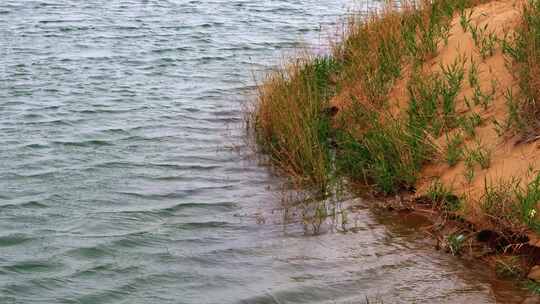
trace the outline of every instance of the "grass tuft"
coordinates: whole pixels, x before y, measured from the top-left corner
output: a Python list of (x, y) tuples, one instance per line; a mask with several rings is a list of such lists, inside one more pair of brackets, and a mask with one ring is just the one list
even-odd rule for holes
[(330, 116), (325, 113), (329, 106), (328, 99), (333, 93), (334, 89), (329, 82), (330, 77), (340, 69), (339, 64), (330, 57), (308, 57), (294, 62), (285, 68), (269, 75), (258, 88), (258, 102), (251, 121), (258, 145), (262, 151), (266, 153), (277, 167), (302, 183), (316, 185), (322, 189), (327, 188), (330, 166), (330, 152), (328, 139), (330, 131)]
[(447, 164), (451, 167), (455, 166), (461, 159), (463, 156), (463, 150), (462, 146), (464, 141), (463, 137), (461, 133), (457, 133), (451, 138), (450, 139), (447, 133), (446, 138), (447, 143), (446, 156), (446, 160)]
[(443, 183), (439, 180), (435, 180), (430, 186), (426, 194), (426, 195), (437, 207), (442, 208), (447, 211), (455, 211), (459, 209), (460, 205), (460, 199), (455, 195), (453, 193), (451, 188), (446, 188)]

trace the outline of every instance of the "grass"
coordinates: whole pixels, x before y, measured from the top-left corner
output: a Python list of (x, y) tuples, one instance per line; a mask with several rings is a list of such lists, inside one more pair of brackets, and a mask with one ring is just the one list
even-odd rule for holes
[(472, 112), (472, 113), (468, 115), (464, 115), (460, 116), (457, 120), (457, 122), (459, 126), (468, 137), (473, 138), (476, 136), (476, 128), (482, 124), (482, 120), (479, 114), (474, 112)]
[(471, 9), (467, 11), (465, 10), (461, 10), (460, 13), (460, 25), (463, 31), (466, 33), (471, 25), (472, 16), (473, 12), (473, 9)]
[(455, 256), (460, 255), (464, 244), (466, 239), (464, 235), (456, 233), (453, 233), (447, 236), (447, 238), (448, 249), (449, 249), (451, 254)]
[[(431, 159), (436, 150), (431, 139), (457, 126), (456, 100), (464, 79), (464, 58), (460, 57), (450, 64), (440, 66), (441, 73), (425, 78), (419, 68), (423, 62), (435, 56), (439, 45), (448, 39), (451, 19), (455, 12), (471, 5), (471, 1), (436, 0), (402, 5), (399, 10), (390, 6), (367, 15), (361, 14), (351, 16), (344, 29), (343, 37), (332, 45), (329, 56), (306, 56), (291, 60), (282, 68), (268, 75), (258, 86), (258, 97), (249, 119), (249, 124), (260, 150), (265, 153), (278, 171), (283, 172), (299, 185), (312, 185), (314, 190), (324, 193), (342, 177), (372, 186), (381, 193), (390, 194), (412, 187), (422, 166)], [(388, 111), (388, 94), (394, 83), (401, 75), (405, 66), (412, 66), (416, 75), (409, 84), (410, 103), (406, 115), (394, 118)], [(337, 116), (330, 99), (339, 95), (340, 108)]]
[(540, 222), (537, 216), (537, 205), (540, 200), (540, 174), (538, 174), (527, 186), (523, 187), (517, 187), (514, 191), (517, 202), (518, 207), (521, 220), (524, 223), (530, 228), (536, 232), (540, 234)]
[(442, 83), (441, 87), (442, 107), (442, 111), (443, 117), (447, 125), (451, 125), (452, 122), (455, 121), (456, 115), (456, 98), (461, 88), (462, 82), (464, 78), (464, 69), (465, 57), (458, 57), (454, 62), (446, 66), (441, 64), (441, 69), (443, 76), (444, 81)]
[(455, 211), (459, 209), (460, 205), (460, 200), (457, 196), (453, 194), (452, 188), (448, 188), (439, 180), (435, 180), (430, 186), (426, 194), (426, 195), (434, 204), (434, 205), (447, 211)]
[[(385, 112), (388, 92), (395, 80), (400, 76), (403, 65), (432, 56), (447, 29), (452, 12), (451, 1), (424, 2), (416, 7), (404, 7), (399, 12), (388, 7), (363, 19), (355, 15), (349, 21), (342, 42), (334, 44), (332, 54), (326, 57), (308, 56), (303, 59), (291, 61), (288, 65), (272, 74), (259, 85), (259, 96), (250, 120), (259, 148), (269, 156), (272, 164), (301, 184), (312, 184), (321, 191), (325, 191), (332, 183), (332, 144), (335, 136), (337, 144), (336, 165), (338, 172), (352, 179), (374, 185), (382, 193), (394, 193), (413, 184), (421, 164), (425, 162), (432, 149), (424, 131), (420, 126), (405, 119), (392, 120)], [(455, 112), (453, 101), (463, 72), (455, 66), (450, 66), (444, 71), (449, 85), (441, 87), (444, 98), (444, 115), (449, 116)], [(330, 105), (328, 100), (339, 92), (350, 92), (345, 104), (349, 107), (337, 120), (336, 126), (332, 126), (330, 117), (325, 114)]]
[(469, 22), (469, 30), (476, 47), (481, 55), (482, 59), (485, 59), (489, 57), (494, 55), (495, 49), (499, 41), (499, 40), (495, 33), (488, 29), (488, 24), (486, 23), (483, 27), (478, 25), (474, 25)]
[[(468, 72), (468, 83), (473, 92), (471, 99), (475, 106), (482, 105), (485, 111), (492, 102), (495, 96), (497, 86), (497, 82), (493, 79), (491, 82), (491, 91), (488, 93), (483, 92), (480, 86), (478, 64), (472, 58), (470, 68)], [(465, 98), (465, 102), (469, 109), (472, 109), (472, 105), (467, 97)]]
[(503, 51), (509, 60), (511, 68), (516, 76), (520, 91), (519, 96), (519, 100), (514, 103), (515, 107), (512, 120), (521, 122), (514, 125), (516, 127), (515, 131), (525, 137), (532, 137), (537, 135), (540, 128), (540, 20), (540, 0), (530, 0), (523, 10), (521, 21), (514, 34), (503, 41)]
[(407, 112), (409, 120), (409, 125), (419, 129), (425, 130), (437, 138), (441, 133), (445, 124), (440, 117), (440, 94), (442, 83), (442, 81), (439, 74), (425, 75), (419, 72), (414, 72), (408, 85), (409, 103)]
[(497, 257), (495, 261), (495, 270), (498, 277), (503, 278), (519, 278), (524, 275), (522, 266), (520, 262), (519, 257), (515, 256), (503, 256), (505, 255)]
[[(451, 17), (458, 11), (460, 26), (472, 35), (476, 47), (483, 60), (493, 55), (499, 41), (519, 81), (519, 90), (508, 89), (505, 95), (508, 116), (504, 122), (492, 121), (500, 135), (510, 132), (527, 136), (535, 135), (540, 125), (540, 106), (536, 102), (540, 96), (540, 66), (537, 62), (540, 57), (540, 0), (532, 0), (524, 13), (523, 21), (515, 35), (500, 41), (487, 26), (472, 25), (472, 10), (467, 9), (473, 2), (465, 0), (420, 1), (415, 5), (403, 5), (399, 11), (388, 7), (364, 17), (353, 16), (349, 19), (339, 40), (331, 45), (331, 51), (326, 55), (303, 54), (289, 60), (280, 68), (266, 76), (258, 85), (258, 95), (248, 118), (248, 126), (258, 148), (276, 171), (288, 177), (295, 185), (317, 194), (309, 203), (315, 202), (346, 185), (360, 185), (371, 193), (387, 195), (414, 190), (423, 167), (430, 162), (444, 160), (451, 168), (463, 160), (465, 180), (472, 185), (477, 171), (491, 168), (492, 152), (477, 140), (477, 129), (483, 122), (482, 117), (490, 114), (486, 111), (494, 102), (497, 82), (492, 81), (491, 90), (481, 82), (479, 64), (471, 58), (470, 69), (465, 70), (467, 58), (460, 56), (448, 64), (432, 65), (438, 50), (449, 38)], [(478, 214), (499, 231), (518, 231), (531, 230), (540, 233), (537, 204), (540, 200), (540, 175), (527, 184), (518, 179), (491, 181), (484, 179), (484, 192), (476, 206), (469, 206), (438, 178), (430, 185), (426, 193), (436, 209), (448, 215), (461, 216), (479, 206)], [(324, 205), (316, 205), (304, 220), (311, 221), (313, 232), (318, 234), (320, 226), (328, 216), (339, 217), (344, 232), (348, 229), (347, 211), (331, 212)], [(454, 233), (445, 238), (449, 250), (454, 256), (461, 253), (466, 240), (464, 234)], [(500, 276), (513, 277), (519, 275), (511, 258), (497, 261), (496, 269)], [(472, 93), (462, 99), (470, 111), (462, 113), (460, 94), (467, 83)], [(406, 84), (406, 96), (395, 96), (395, 83)], [(403, 105), (396, 114), (395, 104)]]
[(452, 137), (450, 139), (447, 133), (446, 136), (447, 145), (446, 152), (446, 160), (447, 164), (451, 167), (455, 166), (461, 159), (463, 156), (463, 150), (462, 146), (464, 141), (463, 137), (461, 133), (457, 133)]
[(519, 184), (519, 180), (500, 180), (495, 183), (489, 181), (485, 178), (484, 183), (484, 194), (481, 199), (481, 203), (480, 205), (484, 213), (495, 226), (501, 229), (505, 229), (502, 227), (516, 227), (516, 210), (515, 199), (513, 195), (513, 191)]
[(540, 295), (540, 283), (530, 280), (526, 282), (525, 287), (530, 291), (535, 294)]
[(465, 169), (464, 174), (465, 180), (470, 184), (474, 180), (475, 176), (474, 161), (472, 158), (468, 157), (464, 160), (465, 165)]
[(409, 103), (409, 107), (407, 112), (410, 125), (415, 125), (416, 128), (424, 129), (435, 137), (439, 137), (444, 129), (452, 129), (456, 124), (456, 98), (461, 88), (464, 77), (464, 62), (463, 58), (457, 58), (454, 62), (448, 65), (440, 65), (441, 73), (434, 73), (427, 75), (418, 70), (415, 70), (408, 85)]
[(328, 140), (330, 132), (330, 117), (324, 113), (328, 107), (328, 99), (333, 93), (334, 88), (329, 84), (329, 79), (333, 73), (339, 70), (339, 64), (330, 57), (314, 58), (307, 57), (288, 65), (286, 69), (280, 70), (268, 76), (258, 88), (258, 102), (252, 118), (257, 143), (261, 150), (271, 157), (272, 163), (278, 164), (279, 169), (294, 177), (303, 184), (309, 184), (316, 185), (322, 189), (327, 188), (330, 165), (330, 153)]
[(476, 143), (476, 147), (472, 148), (466, 150), (467, 155), (466, 157), (469, 161), (469, 162), (478, 164), (482, 169), (487, 169), (490, 167), (491, 163), (491, 150), (487, 149), (478, 141)]
[(476, 147), (468, 148), (464, 148), (464, 161), (465, 167), (464, 175), (465, 179), (468, 183), (472, 183), (475, 177), (475, 171), (476, 165), (479, 165), (481, 169), (488, 169), (491, 164), (491, 150), (487, 149), (478, 141), (476, 143)]
[(460, 26), (464, 32), (470, 32), (476, 48), (479, 52), (480, 56), (484, 59), (494, 55), (495, 50), (500, 41), (494, 32), (489, 30), (487, 22), (484, 26), (474, 25), (472, 21), (473, 9), (467, 11), (465, 10), (460, 10)]
[(338, 171), (356, 181), (360, 181), (373, 186), (380, 192), (387, 194), (394, 193), (406, 189), (415, 183), (417, 173), (432, 151), (429, 143), (423, 133), (414, 134), (414, 127), (407, 128), (402, 121), (395, 121), (381, 115), (377, 111), (365, 116), (370, 111), (365, 109), (357, 112), (363, 114), (356, 117), (354, 125), (367, 124), (371, 127), (360, 134), (354, 134), (351, 130), (347, 132), (342, 131), (338, 140), (339, 149), (336, 157)]
[(479, 80), (478, 76), (479, 74), (478, 67), (478, 63), (472, 59), (471, 60), (471, 64), (468, 73), (468, 82), (470, 87), (473, 88), (479, 87)]
[(409, 56), (414, 58), (414, 63), (420, 63), (435, 56), (438, 44), (442, 41), (447, 41), (449, 33), (449, 22), (452, 15), (457, 6), (462, 5), (462, 1), (452, 1), (444, 0), (442, 1), (424, 1), (420, 2), (420, 8), (403, 20), (404, 24), (402, 31), (402, 36)]
[(540, 220), (538, 217), (537, 205), (540, 200), (540, 174), (537, 174), (533, 180), (524, 185), (522, 180), (515, 178), (508, 180), (500, 180), (495, 183), (484, 180), (484, 195), (482, 199), (481, 206), (487, 216), (489, 216), (493, 223), (502, 229), (511, 228), (515, 230), (521, 230), (526, 227), (540, 234)]
[(402, 60), (406, 53), (404, 42), (401, 38), (402, 21), (409, 13), (399, 13), (391, 8), (387, 8), (381, 12), (372, 14), (366, 19), (360, 16), (351, 17), (347, 26), (344, 41), (333, 46), (333, 56), (343, 63), (343, 71), (339, 77), (344, 87), (353, 84), (361, 88), (354, 94), (360, 99), (381, 106), (386, 100), (386, 95), (394, 80), (401, 75)]
[(506, 119), (502, 122), (495, 119), (493, 121), (494, 126), (496, 131), (499, 136), (503, 136), (509, 132), (516, 134), (522, 134), (526, 133), (526, 124), (521, 115), (519, 105), (514, 94), (512, 89), (508, 88), (504, 93), (505, 103), (507, 110), (507, 115)]

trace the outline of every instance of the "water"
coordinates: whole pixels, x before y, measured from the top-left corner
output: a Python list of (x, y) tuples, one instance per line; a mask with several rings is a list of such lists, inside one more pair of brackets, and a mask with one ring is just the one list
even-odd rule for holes
[(47, 0), (39, 1), (1, 0), (0, 11), (0, 303), (356, 303), (379, 296), (387, 303), (510, 303), (522, 301), (523, 293), (495, 279), (481, 266), (471, 265), (435, 251), (416, 226), (396, 224), (396, 218), (377, 216), (362, 207), (349, 207), (348, 233), (326, 223), (316, 235), (297, 220), (284, 220), (274, 188), (279, 182), (250, 158), (241, 140), (242, 105), (252, 91), (253, 76), (275, 65), (283, 52), (299, 46), (299, 40), (317, 44), (323, 28), (329, 28), (352, 4), (347, 0), (286, 0), (259, 1), (237, 0), (192, 1), (180, 0)]

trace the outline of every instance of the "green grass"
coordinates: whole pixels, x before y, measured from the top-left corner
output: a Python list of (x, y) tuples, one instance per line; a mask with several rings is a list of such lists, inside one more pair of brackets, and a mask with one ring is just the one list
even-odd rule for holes
[[(392, 117), (388, 111), (388, 94), (394, 83), (401, 75), (404, 65), (410, 65), (419, 69), (421, 63), (437, 54), (438, 45), (448, 39), (451, 18), (457, 10), (463, 10), (473, 2), (467, 1), (436, 0), (418, 3), (416, 7), (404, 6), (400, 10), (384, 9), (367, 17), (358, 15), (350, 18), (341, 40), (333, 45), (331, 54), (327, 56), (305, 56), (291, 60), (283, 67), (268, 75), (258, 86), (258, 97), (248, 120), (259, 150), (266, 154), (274, 168), (290, 177), (293, 182), (302, 186), (308, 185), (316, 191), (324, 193), (343, 177), (358, 182), (363, 182), (386, 194), (395, 193), (413, 186), (421, 167), (432, 158), (436, 151), (431, 139), (457, 126), (456, 99), (464, 79), (464, 57), (448, 65), (441, 65), (441, 73), (426, 77), (417, 70), (408, 87), (410, 102), (405, 116)], [(335, 117), (330, 114), (330, 99), (340, 93), (345, 105)]]
[(463, 150), (462, 146), (464, 141), (462, 134), (458, 133), (450, 138), (446, 133), (446, 160), (447, 164), (451, 167), (455, 166), (461, 159), (463, 156)]
[(460, 25), (463, 31), (466, 33), (471, 25), (471, 23), (473, 11), (471, 8), (468, 12), (468, 13), (464, 10), (460, 10)]
[(540, 201), (540, 174), (538, 174), (533, 181), (532, 181), (525, 187), (518, 187), (514, 190), (517, 203), (521, 220), (525, 224), (536, 232), (540, 234), (540, 222), (537, 215), (537, 205)]
[(537, 205), (540, 201), (540, 174), (537, 174), (533, 180), (524, 186), (522, 180), (515, 178), (508, 180), (500, 180), (496, 183), (485, 181), (485, 192), (481, 205), (486, 214), (496, 223), (505, 228), (511, 227), (516, 228), (523, 227), (527, 227), (540, 234), (540, 221), (538, 215)]
[[(377, 190), (385, 194), (395, 193), (406, 189), (415, 183), (419, 169), (432, 153), (432, 147), (423, 133), (416, 134), (407, 129), (403, 121), (387, 120), (381, 117), (379, 113), (373, 113), (369, 115), (360, 115), (358, 125), (366, 123), (371, 127), (360, 135), (355, 135), (351, 133), (341, 132), (338, 142), (340, 148), (336, 156), (338, 170), (351, 179), (373, 185)], [(369, 114), (369, 110), (365, 109), (357, 112)]]
[(441, 65), (441, 69), (443, 76), (444, 82), (443, 80), (441, 88), (442, 106), (442, 111), (443, 117), (447, 125), (452, 125), (456, 118), (456, 98), (461, 88), (462, 82), (464, 78), (464, 58), (457, 57), (455, 61), (447, 66)]
[(316, 57), (299, 61), (285, 69), (271, 74), (259, 88), (259, 102), (251, 120), (259, 148), (269, 156), (273, 164), (303, 184), (310, 184), (325, 189), (328, 185), (330, 165), (330, 153), (328, 140), (330, 132), (330, 116), (323, 114), (328, 107), (328, 99), (333, 93), (334, 88), (329, 84), (329, 77), (339, 69), (339, 64), (330, 57)]
[(512, 89), (508, 88), (504, 93), (505, 103), (507, 110), (507, 115), (504, 121), (493, 120), (495, 130), (500, 137), (509, 132), (515, 134), (521, 134), (525, 133), (527, 128), (522, 116), (520, 113), (520, 108)]
[(483, 146), (478, 140), (476, 143), (476, 147), (470, 148), (465, 149), (466, 153), (466, 158), (469, 163), (473, 165), (476, 163), (477, 164), (482, 168), (480, 169), (487, 169), (490, 167), (491, 163), (491, 150), (488, 149), (484, 147)]
[(455, 256), (460, 255), (466, 240), (465, 236), (463, 234), (453, 233), (449, 235), (448, 234), (447, 239), (448, 247), (450, 251), (451, 254)]
[(426, 75), (417, 70), (413, 72), (411, 79), (408, 85), (408, 91), (410, 100), (407, 112), (410, 124), (414, 124), (418, 128), (425, 129), (435, 137), (439, 137), (444, 129), (451, 129), (455, 127), (456, 123), (456, 98), (461, 88), (464, 77), (463, 58), (459, 58), (447, 66), (441, 65), (441, 73), (435, 73)]
[(453, 194), (452, 188), (448, 188), (439, 180), (435, 180), (430, 186), (427, 192), (426, 191), (426, 195), (434, 204), (434, 205), (447, 211), (457, 211), (460, 207), (460, 200), (457, 196)]
[(478, 67), (478, 63), (472, 59), (471, 58), (471, 63), (470, 68), (468, 72), (468, 82), (470, 87), (472, 88), (479, 87), (479, 77), (478, 79), (479, 74)]
[(517, 213), (513, 191), (519, 184), (519, 180), (515, 179), (509, 180), (500, 180), (495, 183), (486, 179), (484, 181), (484, 194), (481, 200), (480, 206), (491, 222), (497, 227), (504, 229), (508, 227), (516, 228), (516, 219), (519, 218)]
[(465, 167), (464, 176), (466, 181), (470, 184), (474, 180), (475, 176), (475, 170), (474, 166), (475, 164), (473, 159), (469, 157), (466, 157), (464, 160)]
[(420, 73), (414, 73), (411, 78), (408, 85), (409, 100), (409, 104), (407, 113), (409, 118), (409, 125), (413, 126), (416, 128), (426, 130), (436, 137), (440, 136), (444, 126), (444, 122), (440, 117), (440, 93), (442, 84), (442, 80), (438, 74), (428, 75), (423, 75)]
[(540, 295), (540, 283), (530, 280), (529, 280), (525, 283), (525, 287), (531, 292), (535, 294)]
[(468, 115), (463, 115), (459, 117), (458, 117), (457, 121), (458, 125), (469, 138), (474, 138), (476, 135), (476, 128), (482, 124), (482, 120), (479, 114), (474, 112), (473, 112)]
[(449, 30), (449, 23), (455, 9), (456, 2), (444, 0), (443, 1), (423, 2), (423, 9), (416, 14), (412, 14), (404, 19), (404, 24), (402, 32), (402, 36), (407, 50), (410, 57), (413, 58), (415, 63), (419, 63), (435, 56), (439, 42), (448, 40)]
[(523, 10), (520, 24), (517, 28), (514, 35), (507, 35), (502, 43), (503, 52), (509, 61), (511, 70), (517, 77), (519, 88), (519, 95), (512, 97), (519, 97), (513, 100), (512, 120), (521, 122), (513, 124), (514, 132), (520, 134), (524, 137), (532, 137), (537, 135), (540, 129), (540, 85), (540, 0), (530, 0)]
[(485, 59), (489, 57), (494, 55), (495, 49), (499, 42), (498, 38), (494, 32), (489, 30), (487, 22), (483, 27), (475, 25), (470, 22), (468, 24), (468, 28), (470, 32), (476, 47), (481, 55), (482, 59)]

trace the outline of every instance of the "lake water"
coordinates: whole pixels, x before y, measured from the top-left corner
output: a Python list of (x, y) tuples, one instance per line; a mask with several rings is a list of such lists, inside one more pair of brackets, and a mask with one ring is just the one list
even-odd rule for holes
[(284, 218), (276, 190), (279, 180), (254, 161), (242, 141), (242, 104), (252, 95), (253, 78), (279, 62), (282, 54), (299, 46), (300, 40), (317, 46), (324, 34), (352, 5), (350, 1), (282, 0), (220, 0), (198, 1), (174, 0), (1, 0), (0, 13), (0, 303), (362, 303), (366, 297), (390, 303), (520, 303), (524, 294), (507, 283), (496, 281), (482, 265), (474, 265), (433, 250), (431, 241), (414, 225), (402, 224), (390, 215), (376, 215), (354, 201), (344, 202), (349, 223), (338, 226), (326, 222), (316, 234), (300, 220)]

